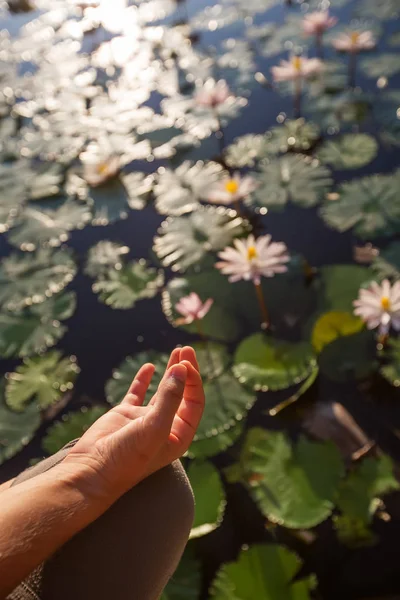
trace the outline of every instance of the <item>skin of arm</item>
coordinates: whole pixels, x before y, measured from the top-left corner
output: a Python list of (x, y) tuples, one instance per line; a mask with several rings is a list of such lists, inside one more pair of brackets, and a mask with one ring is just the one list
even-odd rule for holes
[(187, 347), (173, 351), (165, 374), (156, 393), (147, 406), (142, 406), (154, 369), (154, 365), (144, 365), (138, 372), (122, 402), (94, 423), (71, 450), (63, 461), (48, 471), (15, 486), (0, 487), (0, 600), (4, 599), (34, 568), (47, 559), (72, 537), (107, 510), (119, 497), (144, 478), (183, 455), (192, 441), (204, 408), (204, 395), (196, 357), (193, 349)]

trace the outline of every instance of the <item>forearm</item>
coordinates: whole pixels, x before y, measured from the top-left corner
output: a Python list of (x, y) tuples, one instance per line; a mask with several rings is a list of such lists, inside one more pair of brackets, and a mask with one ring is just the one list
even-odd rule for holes
[(16, 486), (3, 490), (0, 497), (0, 600), (4, 598), (37, 566), (48, 558), (59, 548), (78, 532), (99, 516), (108, 508), (107, 502), (92, 497), (86, 492), (85, 485), (80, 485), (85, 478), (71, 473), (60, 467), (55, 467), (50, 471), (37, 476)]

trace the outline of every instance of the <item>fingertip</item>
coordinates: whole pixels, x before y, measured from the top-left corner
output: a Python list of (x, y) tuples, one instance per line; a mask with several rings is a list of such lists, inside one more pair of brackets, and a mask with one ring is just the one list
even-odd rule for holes
[(180, 362), (185, 361), (187, 361), (192, 364), (192, 365), (195, 369), (199, 370), (199, 367), (197, 359), (196, 353), (193, 347), (189, 346), (184, 346), (180, 351)]
[(184, 383), (186, 381), (187, 373), (187, 369), (186, 365), (185, 365), (181, 363), (174, 365), (169, 369), (168, 373), (168, 377)]

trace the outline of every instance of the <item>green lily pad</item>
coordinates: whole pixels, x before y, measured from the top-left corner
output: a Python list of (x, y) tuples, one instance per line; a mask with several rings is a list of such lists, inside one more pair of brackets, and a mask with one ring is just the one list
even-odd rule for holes
[(175, 572), (163, 592), (160, 600), (199, 600), (201, 585), (201, 573), (199, 561), (195, 559), (191, 550), (190, 545), (188, 545)]
[(197, 430), (194, 440), (196, 442), (200, 440), (208, 439), (227, 431), (239, 421), (243, 420), (247, 413), (254, 403), (256, 399), (255, 395), (250, 393), (242, 387), (232, 375), (226, 373), (217, 378), (209, 381), (204, 384), (204, 390), (207, 400), (201, 422)]
[(152, 298), (158, 293), (164, 282), (164, 271), (149, 267), (147, 261), (141, 259), (138, 261), (134, 261), (124, 266), (120, 269), (111, 268), (107, 273), (102, 275), (92, 286), (93, 291), (99, 295), (99, 299), (105, 304), (115, 309), (128, 309), (133, 308), (137, 301), (147, 298)]
[(225, 372), (230, 362), (230, 357), (226, 346), (215, 342), (204, 341), (191, 344), (194, 349), (195, 349), (200, 370), (203, 380), (210, 380), (220, 376)]
[(290, 154), (274, 160), (262, 167), (259, 177), (259, 186), (253, 195), (249, 197), (248, 203), (256, 206), (277, 209), (281, 209), (290, 201), (305, 208), (314, 206), (323, 199), (332, 183), (330, 172), (327, 168), (319, 164), (319, 161), (302, 155)]
[(189, 215), (168, 219), (162, 223), (154, 240), (154, 251), (165, 267), (170, 267), (174, 271), (185, 271), (190, 267), (196, 265), (209, 253), (218, 251), (229, 245), (233, 239), (248, 231), (248, 223), (237, 215), (235, 211), (219, 207), (201, 207), (195, 212)]
[(369, 239), (380, 236), (389, 236), (400, 232), (400, 200), (398, 192), (400, 181), (400, 170), (392, 175), (374, 175), (341, 184), (338, 189), (338, 199), (329, 201), (320, 209), (320, 214), (327, 225), (341, 232), (354, 228), (354, 234), (363, 239)]
[(62, 202), (57, 201), (57, 207), (53, 201), (42, 204), (36, 203), (25, 208), (8, 237), (10, 243), (22, 250), (27, 250), (31, 251), (41, 246), (57, 247), (69, 239), (69, 233), (75, 229), (81, 229), (91, 220), (91, 214), (88, 206), (82, 202), (68, 199)]
[(190, 539), (201, 537), (216, 529), (222, 521), (226, 503), (225, 494), (221, 479), (217, 469), (211, 463), (206, 461), (202, 462), (195, 461), (190, 464), (187, 472), (193, 491), (195, 499), (195, 515), (190, 535)]
[(259, 428), (249, 430), (238, 465), (229, 468), (229, 481), (242, 481), (248, 485), (251, 494), (265, 516), (271, 521), (289, 528), (311, 528), (325, 520), (333, 510), (335, 497), (340, 480), (344, 473), (344, 465), (339, 451), (332, 442), (311, 442), (302, 436), (294, 447), (285, 432), (269, 431)]
[(385, 379), (391, 384), (396, 387), (400, 387), (400, 339), (389, 338), (387, 345), (380, 353), (385, 362), (380, 368), (380, 372)]
[(67, 328), (59, 322), (70, 318), (75, 311), (76, 303), (75, 293), (68, 292), (49, 299), (43, 303), (26, 308), (21, 312), (8, 312), (4, 311), (0, 313), (0, 356), (7, 358), (18, 356), (23, 357), (39, 353), (56, 344), (63, 336)]
[(345, 382), (354, 380), (363, 379), (371, 375), (377, 369), (376, 352), (376, 342), (373, 333), (368, 330), (364, 330), (357, 333), (343, 337), (339, 337), (326, 346), (324, 348), (320, 354), (318, 360), (321, 372), (334, 381)]
[(274, 155), (279, 152), (273, 147), (266, 143), (266, 139), (264, 135), (256, 134), (246, 134), (235, 139), (233, 143), (228, 146), (225, 151), (225, 159), (228, 166), (235, 168), (250, 167), (254, 167), (257, 162), (263, 155), (264, 158), (267, 154)]
[(61, 187), (64, 176), (62, 166), (57, 163), (47, 163), (40, 165), (39, 170), (35, 172), (35, 174), (28, 188), (28, 195), (30, 200), (37, 200), (59, 195), (61, 191)]
[(89, 195), (89, 201), (91, 201), (93, 214), (92, 225), (103, 226), (116, 222), (122, 219), (126, 219), (129, 211), (128, 196), (127, 190), (119, 178), (115, 178), (95, 188), (90, 188)]
[(397, 0), (361, 0), (356, 6), (356, 15), (364, 18), (369, 17), (379, 22), (395, 18), (399, 16), (399, 5)]
[[(270, 155), (281, 153), (285, 153), (289, 151), (308, 152), (314, 145), (320, 136), (320, 130), (317, 125), (302, 118), (293, 120), (287, 119), (280, 125), (274, 127), (265, 134), (265, 147)], [(271, 152), (274, 148), (275, 152)]]
[(95, 406), (88, 408), (83, 408), (78, 411), (73, 412), (63, 415), (62, 420), (55, 422), (47, 431), (46, 435), (42, 441), (42, 448), (50, 455), (55, 454), (69, 442), (82, 436), (85, 431), (99, 418), (107, 412), (107, 408), (100, 406)]
[(369, 56), (363, 57), (360, 61), (361, 70), (369, 77), (373, 78), (386, 77), (391, 77), (400, 71), (400, 66), (397, 54), (384, 53), (377, 56)]
[(332, 166), (336, 169), (353, 169), (360, 168), (367, 165), (376, 157), (378, 150), (378, 145), (376, 141), (372, 136), (365, 134), (345, 134), (337, 139), (325, 141), (316, 154), (322, 163), (326, 163)]
[(24, 359), (21, 365), (17, 366), (14, 372), (7, 374), (7, 381), (5, 395), (7, 405), (14, 411), (24, 411), (28, 403), (34, 399), (36, 404), (40, 409), (44, 409), (57, 402), (65, 392), (73, 389), (75, 380), (79, 372), (75, 357), (63, 357), (59, 351), (52, 351), (42, 356)]
[(312, 344), (316, 352), (320, 353), (324, 347), (338, 338), (354, 334), (360, 331), (364, 326), (363, 321), (359, 318), (350, 313), (341, 311), (332, 311), (325, 313), (317, 320), (312, 333)]
[(29, 405), (23, 413), (18, 413), (11, 410), (6, 406), (4, 399), (4, 380), (0, 384), (0, 465), (7, 460), (11, 458), (30, 442), (41, 423), (40, 413), (37, 406), (34, 404)]
[(106, 240), (102, 240), (90, 249), (88, 253), (88, 257), (85, 268), (85, 273), (94, 278), (106, 275), (110, 269), (122, 269), (122, 264), (121, 257), (129, 253), (129, 247)]
[(72, 259), (70, 251), (62, 249), (54, 251), (47, 249), (40, 249), (34, 254), (23, 254), (15, 253), (3, 259), (0, 269), (0, 306), (9, 311), (21, 310), (23, 307), (41, 303), (53, 295), (62, 291), (72, 280), (76, 273), (76, 265)]
[(193, 441), (187, 452), (187, 456), (192, 459), (196, 458), (208, 458), (216, 455), (224, 451), (235, 443), (241, 436), (244, 430), (244, 425), (243, 421), (236, 422), (230, 427), (217, 433), (217, 435)]
[(311, 575), (305, 579), (294, 580), (301, 567), (301, 562), (297, 556), (285, 547), (274, 544), (258, 544), (249, 548), (245, 547), (235, 562), (227, 563), (220, 568), (212, 584), (210, 597), (215, 600), (250, 600), (254, 597), (258, 600), (276, 600), (280, 599), (295, 600), (311, 600), (311, 592), (314, 587), (314, 579)]
[(304, 380), (310, 375), (316, 364), (316, 360), (309, 344), (305, 342), (295, 343), (272, 339), (263, 333), (257, 333), (243, 340), (236, 351), (234, 361), (233, 372), (240, 382), (256, 390), (278, 390), (285, 389)]
[(153, 187), (153, 176), (140, 172), (132, 172), (127, 174), (123, 173), (120, 174), (120, 179), (122, 182), (127, 194), (127, 202), (130, 208), (136, 210), (142, 210), (147, 204), (149, 194)]
[(163, 376), (169, 359), (168, 355), (153, 351), (137, 353), (135, 356), (127, 357), (121, 365), (113, 371), (112, 378), (106, 383), (106, 397), (108, 402), (113, 406), (119, 404), (125, 396), (131, 384), (134, 377), (142, 365), (146, 363), (152, 363), (155, 367), (155, 371), (152, 381), (149, 386), (146, 398), (146, 404), (156, 392), (159, 384)]
[(386, 248), (378, 253), (379, 254), (374, 260), (371, 266), (373, 270), (377, 273), (380, 279), (390, 278), (394, 280), (400, 279), (400, 241), (394, 241)]

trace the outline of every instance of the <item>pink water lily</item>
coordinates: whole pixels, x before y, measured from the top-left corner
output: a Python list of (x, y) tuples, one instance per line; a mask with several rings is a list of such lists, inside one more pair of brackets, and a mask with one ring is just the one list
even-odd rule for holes
[(224, 103), (230, 98), (234, 96), (225, 80), (216, 81), (213, 79), (208, 79), (197, 93), (195, 96), (195, 100), (198, 105), (211, 108), (215, 108)]
[(246, 176), (242, 177), (239, 173), (236, 173), (231, 176), (228, 174), (212, 186), (210, 188), (205, 198), (209, 202), (219, 204), (228, 205), (232, 203), (240, 201), (254, 191), (257, 185), (256, 180), (250, 176)]
[(366, 31), (362, 32), (356, 31), (350, 31), (348, 32), (339, 34), (337, 38), (332, 41), (332, 44), (336, 50), (355, 54), (364, 51), (373, 49), (376, 45), (376, 40), (372, 31)]
[(300, 81), (321, 73), (324, 68), (324, 64), (320, 59), (314, 58), (308, 58), (300, 56), (294, 56), (289, 60), (282, 60), (279, 66), (275, 66), (270, 69), (275, 82), (296, 81)]
[(184, 317), (177, 320), (175, 323), (179, 325), (184, 324), (190, 324), (194, 321), (203, 319), (204, 317), (209, 311), (214, 301), (212, 298), (208, 299), (203, 303), (198, 295), (194, 291), (187, 296), (181, 298), (175, 306), (175, 310)]
[(234, 240), (234, 248), (228, 247), (217, 255), (223, 260), (216, 263), (216, 267), (224, 274), (229, 276), (229, 281), (234, 282), (241, 280), (249, 280), (253, 281), (255, 285), (259, 285), (262, 276), (267, 277), (271, 277), (278, 273), (282, 273), (288, 270), (286, 264), (290, 259), (286, 245), (281, 242), (272, 242), (270, 235), (262, 236), (256, 239), (252, 233), (246, 240), (238, 239)]
[(354, 314), (360, 317), (366, 324), (368, 329), (372, 329), (379, 328), (379, 335), (387, 335), (391, 325), (396, 331), (400, 331), (400, 280), (391, 285), (388, 279), (384, 279), (382, 283), (372, 282), (369, 287), (360, 289), (358, 298), (353, 304), (355, 308)]
[(312, 36), (313, 35), (317, 36), (321, 36), (324, 32), (333, 27), (337, 22), (337, 18), (329, 15), (329, 11), (316, 11), (308, 14), (304, 17), (303, 22), (303, 29), (306, 35)]

